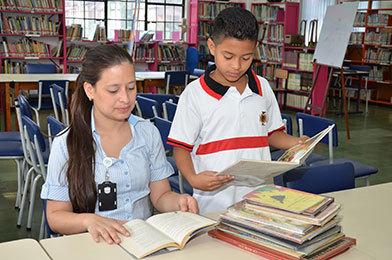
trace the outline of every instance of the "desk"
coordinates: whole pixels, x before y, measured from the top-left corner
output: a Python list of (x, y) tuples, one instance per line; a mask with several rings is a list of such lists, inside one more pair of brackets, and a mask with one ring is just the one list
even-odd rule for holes
[[(21, 89), (31, 90), (32, 89), (37, 89), (37, 85), (38, 81), (43, 80), (68, 80), (71, 84), (70, 88), (72, 89), (76, 81), (78, 74), (0, 74), (0, 88), (4, 85), (5, 91), (5, 115), (4, 119), (5, 123), (5, 130), (10, 132), (11, 128), (11, 99), (10, 101), (11, 91), (10, 93), (11, 88), (15, 88), (16, 92), (17, 92)], [(165, 76), (165, 72), (153, 71), (136, 72), (136, 78), (139, 92), (146, 92), (147, 88), (154, 87), (164, 87), (165, 85), (164, 80)], [(18, 96), (18, 93), (14, 94)]]
[[(342, 204), (343, 229), (346, 234), (357, 239), (357, 245), (348, 251), (336, 258), (338, 259), (390, 259), (392, 252), (391, 240), (392, 232), (392, 224), (391, 220), (392, 210), (390, 199), (392, 196), (392, 183), (378, 185), (327, 194), (334, 197), (336, 201)], [(127, 260), (132, 259), (119, 246), (102, 243), (96, 244), (91, 238), (89, 234), (85, 233), (76, 235), (41, 240), (40, 242), (50, 256), (54, 260), (82, 259), (89, 260), (108, 259), (108, 255), (111, 259), (122, 260)], [(182, 250), (148, 258), (157, 260), (192, 259), (214, 260), (221, 259), (229, 260), (246, 259), (260, 259), (260, 257), (205, 235), (203, 235), (189, 242), (187, 246)]]
[(31, 239), (22, 239), (8, 242), (0, 243), (0, 253), (1, 259), (11, 260), (15, 259), (16, 260), (24, 259), (33, 260), (50, 260), (50, 259), (39, 243), (35, 240)]

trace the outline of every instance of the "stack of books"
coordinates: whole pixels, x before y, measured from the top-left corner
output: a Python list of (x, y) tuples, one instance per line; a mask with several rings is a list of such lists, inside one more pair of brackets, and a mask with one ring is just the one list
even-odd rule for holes
[(221, 215), (220, 223), (215, 230), (209, 232), (210, 236), (217, 238), (241, 248), (271, 259), (326, 259), (341, 253), (354, 245), (357, 240), (345, 236), (340, 225), (341, 217), (337, 215), (341, 206), (330, 197), (303, 192), (273, 185), (266, 185), (244, 196), (244, 200), (234, 205)]

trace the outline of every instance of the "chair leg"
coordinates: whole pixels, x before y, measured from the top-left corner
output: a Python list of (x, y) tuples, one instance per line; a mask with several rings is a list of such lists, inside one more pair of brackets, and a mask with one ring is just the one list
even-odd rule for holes
[(33, 215), (34, 209), (35, 200), (35, 196), (37, 184), (39, 180), (42, 176), (43, 175), (39, 174), (34, 178), (33, 186), (32, 190), (30, 192), (30, 204), (29, 208), (28, 219), (26, 228), (27, 230), (31, 230), (32, 224)]
[(42, 213), (40, 228), (39, 239), (40, 240), (46, 238), (46, 234), (47, 234), (45, 226), (45, 217), (44, 213), (45, 214), (43, 210)]
[(15, 204), (15, 208), (19, 208), (20, 206), (22, 191), (22, 185), (23, 177), (22, 172), (21, 161), (18, 159), (15, 160), (17, 167), (17, 191)]
[[(26, 182), (24, 186), (24, 189), (22, 198), (20, 206), (20, 208), (17, 221), (17, 227), (20, 227), (21, 225), (22, 220), (25, 206), (27, 197), (28, 189), (29, 185), (30, 186), (28, 182)], [(32, 168), (29, 169), (26, 176), (26, 180), (30, 180), (30, 177), (32, 173), (34, 170), (33, 166)]]
[(179, 189), (181, 194), (185, 193), (184, 192), (183, 183), (183, 179), (182, 175), (180, 171), (178, 171), (179, 185)]
[(366, 186), (370, 186), (369, 177), (368, 175), (366, 178), (365, 176), (365, 180)]

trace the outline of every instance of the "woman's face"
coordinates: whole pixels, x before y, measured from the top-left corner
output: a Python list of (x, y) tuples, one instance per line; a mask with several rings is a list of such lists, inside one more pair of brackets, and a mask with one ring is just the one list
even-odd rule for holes
[(88, 97), (94, 102), (94, 115), (116, 121), (124, 121), (129, 117), (135, 105), (136, 93), (136, 84), (134, 66), (128, 62), (124, 62), (120, 64), (106, 69), (101, 72), (100, 79), (93, 87), (90, 83), (85, 83), (84, 88)]

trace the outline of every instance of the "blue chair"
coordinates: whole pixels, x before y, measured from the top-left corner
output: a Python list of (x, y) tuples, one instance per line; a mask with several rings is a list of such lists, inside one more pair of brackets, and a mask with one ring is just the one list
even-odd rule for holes
[(287, 172), (284, 176), (284, 181), (287, 187), (290, 188), (303, 191), (317, 194), (349, 189), (355, 188), (354, 167), (350, 162), (346, 162), (341, 164), (329, 164), (325, 165), (301, 167)]
[[(44, 180), (46, 179), (46, 169), (49, 156), (48, 149), (43, 135), (40, 130), (39, 126), (32, 120), (28, 117), (22, 115), (21, 118), (25, 136), (26, 143), (26, 147), (32, 162), (32, 167), (35, 171), (29, 171), (28, 175), (26, 176), (26, 180), (30, 180), (31, 178), (30, 174), (35, 173), (31, 186), (30, 195), (30, 202), (28, 215), (28, 219), (26, 227), (27, 230), (31, 230), (35, 200), (36, 191), (38, 183), (41, 178)], [(22, 201), (20, 211), (21, 211), (20, 216), (24, 215), (23, 214), (24, 206), (26, 202), (26, 195), (22, 197)], [(41, 222), (40, 237), (44, 236), (42, 233), (44, 226), (44, 215), (42, 214)], [(25, 185), (23, 194), (27, 194), (29, 184), (27, 182)]]
[(178, 101), (179, 97), (175, 95), (171, 94), (162, 94), (144, 93), (140, 93), (137, 95), (143, 97), (147, 98), (152, 99), (158, 102), (157, 112), (158, 111), (162, 111), (163, 113), (163, 103), (167, 101), (172, 101), (170, 102), (178, 103)]
[(163, 114), (164, 118), (170, 121), (171, 122), (173, 121), (175, 113), (177, 108), (177, 104), (174, 103), (169, 101), (167, 101), (163, 103)]
[(196, 68), (194, 69), (192, 74), (195, 76), (199, 77), (203, 75), (205, 72), (205, 70)]
[(3, 141), (13, 141), (20, 142), (21, 140), (20, 133), (17, 131), (9, 131), (7, 132), (0, 132), (0, 142)]
[(53, 142), (53, 138), (59, 134), (60, 132), (66, 128), (65, 124), (64, 124), (52, 116), (48, 116), (47, 119), (48, 128), (47, 126), (48, 131), (49, 147), (51, 148)]
[(26, 69), (26, 73), (31, 74), (44, 74), (57, 73), (57, 66), (53, 64), (32, 63), (27, 63), (25, 67)]
[(281, 116), (284, 123), (285, 127), (286, 130), (285, 130), (287, 134), (292, 135), (293, 135), (293, 131), (292, 120), (291, 116), (287, 114), (281, 113)]
[[(172, 166), (174, 170), (174, 174), (168, 178), (172, 190), (178, 193), (186, 193), (192, 195), (193, 193), (193, 189), (190, 185), (185, 178), (183, 178), (176, 165), (174, 160), (171, 156), (167, 156), (167, 159)], [(170, 131), (171, 124), (172, 123), (162, 118), (156, 117), (152, 120), (158, 129), (160, 133), (163, 144), (167, 155), (171, 154), (173, 150), (173, 147), (167, 143), (167, 139)]]
[(152, 99), (144, 97), (138, 95), (136, 98), (136, 108), (139, 116), (144, 118), (147, 119), (151, 119), (155, 117), (162, 117), (162, 112), (163, 111), (159, 110), (159, 106), (158, 102)]
[(336, 124), (333, 120), (303, 113), (297, 113), (296, 118), (299, 129), (300, 135), (306, 135), (311, 137), (323, 130), (327, 127), (331, 125), (335, 124), (335, 126), (329, 134), (321, 140), (321, 143), (327, 144), (329, 147), (329, 159), (314, 162), (310, 164), (311, 166), (316, 165), (323, 165), (327, 164), (348, 162), (353, 163), (355, 175), (354, 173), (355, 178), (364, 178), (368, 187), (369, 185), (369, 176), (378, 172), (377, 168), (369, 165), (363, 164), (357, 161), (349, 159), (343, 158), (333, 159), (333, 147), (338, 147), (338, 133)]
[[(185, 88), (188, 82), (188, 75), (186, 71), (169, 71), (165, 72), (165, 85), (166, 83), (165, 92), (167, 94), (169, 94), (169, 91), (174, 87), (178, 87)], [(173, 93), (173, 88), (172, 91)]]
[[(66, 90), (62, 87), (54, 83), (49, 88), (55, 115), (56, 119), (62, 122), (66, 125), (69, 125), (69, 117), (67, 107), (67, 101)], [(59, 109), (61, 113), (61, 118), (59, 114), (59, 113)]]
[(172, 153), (173, 149), (173, 148), (171, 145), (167, 144), (167, 138), (168, 138), (171, 126), (171, 122), (165, 119), (158, 117), (154, 117), (152, 120), (154, 124), (158, 129), (160, 133), (161, 137), (166, 153), (168, 154)]
[(197, 48), (193, 47), (188, 47), (186, 53), (186, 70), (188, 74), (192, 74), (195, 68), (197, 68), (199, 61), (199, 54)]

